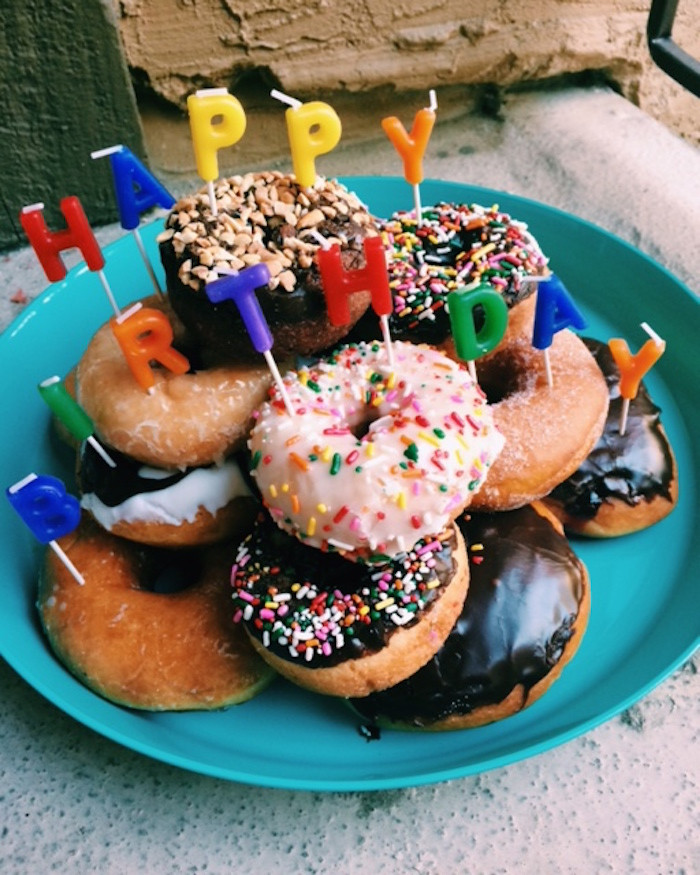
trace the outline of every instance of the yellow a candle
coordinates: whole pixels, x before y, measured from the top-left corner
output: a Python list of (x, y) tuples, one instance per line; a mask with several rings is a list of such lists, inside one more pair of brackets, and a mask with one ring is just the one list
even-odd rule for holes
[(225, 89), (203, 89), (188, 97), (187, 102), (192, 140), (198, 175), (208, 184), (210, 203), (213, 214), (217, 216), (217, 211), (213, 188), (213, 182), (219, 177), (218, 151), (223, 148), (235, 145), (242, 137), (246, 128), (246, 115), (240, 102)]
[(304, 187), (312, 187), (316, 180), (315, 158), (333, 150), (339, 143), (342, 131), (340, 119), (334, 109), (325, 102), (317, 101), (303, 103), (273, 89), (272, 96), (290, 105), (285, 114), (294, 173), (299, 184)]

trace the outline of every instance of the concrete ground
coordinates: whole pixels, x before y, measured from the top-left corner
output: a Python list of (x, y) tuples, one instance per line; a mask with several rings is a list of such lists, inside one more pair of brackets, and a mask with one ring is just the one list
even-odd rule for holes
[[(188, 773), (137, 755), (97, 735), (55, 710), (2, 663), (3, 717), (0, 728), (3, 824), (0, 840), (0, 869), (4, 872), (196, 872), (383, 873), (412, 872), (428, 875), (475, 873), (687, 873), (700, 871), (700, 845), (697, 834), (699, 765), (700, 679), (697, 656), (633, 707), (584, 736), (534, 758), (495, 771), (439, 785), (385, 792), (330, 795), (239, 786)], [(484, 185), (527, 196), (580, 216), (632, 243), (700, 293), (700, 153), (610, 91), (597, 88), (512, 94), (495, 117), (478, 116), (451, 105), (434, 131), (425, 165), (428, 176)], [(400, 174), (396, 156), (379, 131), (370, 141), (354, 140), (322, 160), (326, 174)], [(0, 298), (0, 328), (47, 284), (31, 251), (23, 249), (2, 259), (3, 289)], [(167, 164), (167, 142), (153, 161), (164, 182), (177, 194), (197, 185), (185, 160)], [(113, 225), (97, 232), (102, 243), (122, 234)], [(416, 106), (398, 112), (408, 125)]]

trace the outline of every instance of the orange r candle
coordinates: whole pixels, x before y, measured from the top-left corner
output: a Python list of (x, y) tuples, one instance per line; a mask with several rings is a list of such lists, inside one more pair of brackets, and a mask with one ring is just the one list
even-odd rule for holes
[(173, 329), (166, 315), (158, 310), (143, 307), (140, 304), (118, 317), (114, 317), (110, 320), (111, 328), (132, 373), (139, 384), (147, 392), (156, 383), (150, 363), (155, 361), (175, 374), (180, 375), (186, 373), (190, 367), (188, 359), (172, 347)]

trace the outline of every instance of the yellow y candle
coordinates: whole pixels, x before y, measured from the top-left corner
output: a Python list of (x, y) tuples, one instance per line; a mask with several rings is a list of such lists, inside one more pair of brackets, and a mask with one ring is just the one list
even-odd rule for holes
[(642, 377), (646, 374), (661, 356), (665, 350), (665, 341), (654, 332), (647, 323), (641, 323), (641, 327), (651, 336), (634, 356), (632, 354), (625, 340), (620, 338), (611, 338), (608, 343), (611, 353), (620, 372), (619, 389), (623, 401), (620, 420), (620, 435), (625, 434), (630, 401), (636, 397)]
[(235, 145), (242, 137), (246, 128), (246, 115), (240, 102), (224, 88), (200, 90), (189, 96), (187, 102), (192, 140), (198, 175), (207, 183), (210, 203), (213, 215), (217, 216), (217, 209), (213, 183), (219, 177), (218, 150)]
[(342, 132), (342, 126), (339, 117), (333, 108), (325, 102), (315, 101), (304, 103), (277, 90), (272, 90), (270, 95), (289, 105), (285, 115), (294, 173), (298, 183), (304, 187), (312, 187), (316, 180), (315, 158), (331, 151), (339, 144)]

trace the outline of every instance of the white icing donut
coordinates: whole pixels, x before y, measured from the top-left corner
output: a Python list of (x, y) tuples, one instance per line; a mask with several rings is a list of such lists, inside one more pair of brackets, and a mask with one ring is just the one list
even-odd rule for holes
[(464, 367), (430, 347), (394, 342), (394, 369), (389, 367), (386, 350), (379, 342), (345, 346), (330, 357), (286, 375), (284, 381), (295, 415), (287, 413), (277, 387), (261, 408), (248, 442), (252, 455), (251, 468), (268, 509), (279, 526), (308, 544), (323, 549), (335, 549), (373, 562), (406, 550), (420, 538), (439, 533), (469, 504), (503, 445), (485, 398)]
[[(250, 497), (251, 493), (236, 462), (229, 460), (222, 465), (191, 469), (175, 483), (164, 488), (135, 494), (115, 505), (108, 505), (94, 492), (82, 494), (81, 504), (104, 528), (111, 531), (118, 523), (152, 522), (178, 526), (185, 521), (192, 523), (203, 507), (212, 517), (236, 497)], [(165, 480), (174, 472), (142, 465), (138, 475), (145, 480)]]

